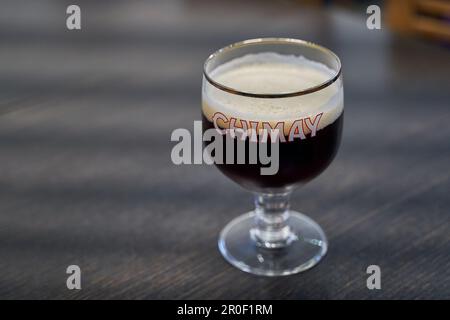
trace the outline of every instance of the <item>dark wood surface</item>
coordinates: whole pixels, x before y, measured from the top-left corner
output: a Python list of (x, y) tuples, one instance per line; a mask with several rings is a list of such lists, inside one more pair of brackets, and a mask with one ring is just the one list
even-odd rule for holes
[[(277, 9), (271, 1), (245, 4), (206, 2), (77, 1), (82, 9), (82, 31), (68, 32), (65, 27), (67, 1), (5, 1), (1, 2), (0, 19), (0, 298), (75, 299), (313, 299), (450, 298), (450, 83), (450, 51), (437, 43), (395, 37), (384, 25), (381, 31), (368, 31), (365, 25), (365, 8), (355, 12), (334, 9), (320, 12), (303, 8), (285, 0)], [(231, 42), (263, 36), (295, 37), (318, 42), (336, 51), (343, 60), (346, 101), (344, 139), (336, 160), (324, 174), (294, 194), (292, 206), (314, 218), (325, 229), (330, 241), (329, 253), (318, 266), (302, 274), (277, 279), (248, 275), (228, 265), (218, 252), (216, 242), (221, 228), (232, 218), (253, 208), (251, 196), (221, 175), (213, 166), (172, 166), (170, 135), (174, 128), (192, 128), (192, 121), (200, 118), (201, 65), (209, 53)], [(66, 266), (77, 263), (82, 269), (82, 291), (66, 290)], [(382, 267), (382, 289), (371, 291), (366, 288), (366, 267), (374, 263)]]

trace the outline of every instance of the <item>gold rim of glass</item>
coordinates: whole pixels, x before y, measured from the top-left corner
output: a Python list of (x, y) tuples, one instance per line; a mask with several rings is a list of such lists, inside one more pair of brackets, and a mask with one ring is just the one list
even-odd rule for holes
[[(229, 93), (248, 97), (261, 98), (283, 98), (299, 96), (308, 94), (319, 91), (329, 86), (339, 79), (341, 72), (341, 63), (339, 58), (334, 52), (320, 45), (310, 42), (302, 40), (290, 38), (257, 38), (242, 41), (231, 44), (218, 50), (210, 55), (206, 60), (204, 64), (203, 71), (204, 76), (210, 84), (221, 90)], [(255, 93), (240, 91), (230, 87), (221, 84), (211, 78), (206, 70), (207, 67), (210, 62), (219, 55), (240, 47), (258, 44), (283, 44), (281, 43), (297, 44), (310, 47), (321, 51), (329, 55), (335, 59), (337, 63), (338, 69), (334, 75), (328, 80), (315, 86), (302, 90), (293, 92), (273, 94)]]

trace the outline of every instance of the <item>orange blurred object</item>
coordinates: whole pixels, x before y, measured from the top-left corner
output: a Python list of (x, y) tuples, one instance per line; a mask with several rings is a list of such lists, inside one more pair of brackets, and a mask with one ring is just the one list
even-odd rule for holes
[(387, 20), (392, 29), (400, 32), (414, 34), (419, 34), (450, 42), (450, 1), (446, 0), (389, 0), (387, 3)]

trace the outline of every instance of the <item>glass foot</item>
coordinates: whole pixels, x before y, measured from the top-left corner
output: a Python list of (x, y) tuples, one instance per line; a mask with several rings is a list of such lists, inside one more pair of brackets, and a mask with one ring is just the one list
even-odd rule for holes
[(233, 220), (222, 230), (219, 240), (219, 249), (226, 260), (236, 267), (243, 271), (257, 275), (272, 276), (276, 276), (289, 275), (301, 272), (311, 268), (318, 263), (327, 251), (327, 240), (325, 235), (320, 226), (311, 219), (300, 213), (293, 211), (289, 211), (289, 215), (286, 221), (286, 225), (289, 226), (289, 241), (286, 246), (279, 248), (265, 248), (264, 246), (258, 245), (252, 236), (252, 232), (255, 228), (256, 220), (256, 213), (252, 211)]

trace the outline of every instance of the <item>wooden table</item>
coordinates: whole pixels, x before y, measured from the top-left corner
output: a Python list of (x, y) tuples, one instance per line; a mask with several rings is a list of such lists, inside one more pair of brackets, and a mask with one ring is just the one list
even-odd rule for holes
[[(332, 9), (320, 12), (308, 10), (286, 1), (276, 9), (271, 2), (257, 4), (181, 2), (144, 3), (139, 1), (78, 2), (82, 10), (82, 31), (68, 31), (65, 27), (65, 1), (9, 1), (2, 2), (0, 14), (0, 298), (77, 299), (323, 299), (450, 298), (450, 168), (450, 51), (434, 43), (395, 37), (384, 26), (381, 31), (365, 29), (365, 11), (351, 12)], [(318, 266), (302, 274), (277, 279), (248, 275), (228, 265), (217, 250), (217, 235), (230, 219), (252, 208), (252, 197), (220, 174), (213, 166), (174, 166), (170, 160), (172, 130), (183, 127), (192, 130), (193, 120), (200, 119), (200, 95), (202, 64), (209, 53), (234, 41), (263, 36), (295, 37), (315, 41), (335, 50), (343, 60), (346, 98), (346, 115), (343, 142), (338, 157), (324, 174), (294, 194), (292, 206), (313, 217), (325, 229), (330, 241), (329, 253)], [(82, 271), (82, 290), (66, 289), (67, 265), (78, 264)], [(381, 266), (382, 290), (368, 290), (366, 268), (373, 264)]]

